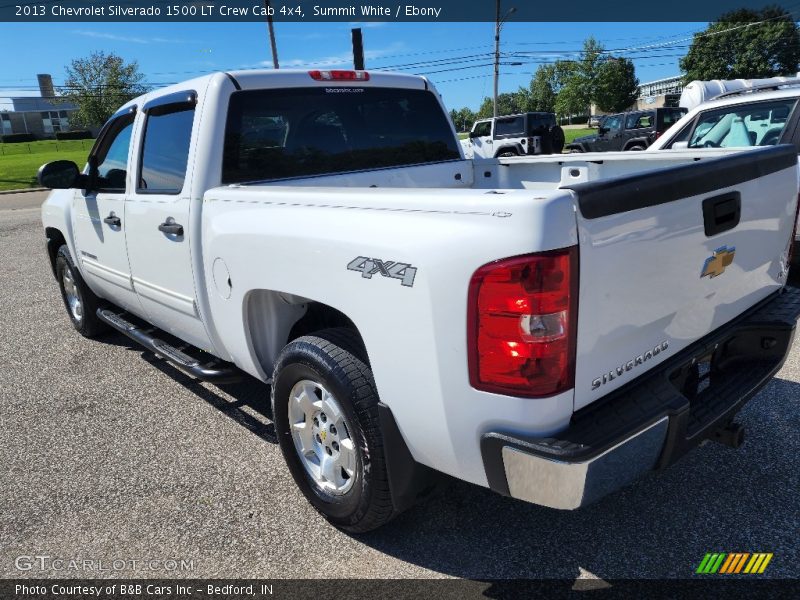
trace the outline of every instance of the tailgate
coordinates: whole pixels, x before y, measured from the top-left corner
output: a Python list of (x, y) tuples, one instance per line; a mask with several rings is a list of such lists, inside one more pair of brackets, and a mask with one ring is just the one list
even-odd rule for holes
[(784, 285), (786, 277), (786, 256), (794, 222), (798, 192), (796, 148), (781, 145), (619, 178), (579, 184), (570, 187), (577, 196), (580, 255), (580, 287), (575, 392), (575, 410), (630, 382), (659, 363), (728, 322)]

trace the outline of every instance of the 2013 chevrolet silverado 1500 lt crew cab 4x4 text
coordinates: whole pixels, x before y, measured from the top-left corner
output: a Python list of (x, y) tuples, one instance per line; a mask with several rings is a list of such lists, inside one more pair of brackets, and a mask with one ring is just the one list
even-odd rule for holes
[(441, 472), (535, 504), (575, 510), (624, 485), (646, 470), (665, 468), (702, 440), (713, 438), (735, 445), (742, 439), (733, 416), (781, 367), (792, 343), (800, 294), (785, 284), (797, 204), (796, 150), (781, 146), (745, 151), (717, 150), (465, 160), (436, 89), (424, 77), (359, 71), (286, 71), (217, 73), (146, 94), (126, 104), (104, 127), (82, 173), (74, 163), (59, 161), (40, 168), (40, 182), (54, 189), (42, 207), (48, 254), (70, 319), (79, 332), (90, 337), (109, 327), (120, 331), (196, 378), (221, 382), (248, 375), (271, 384), (271, 402), (278, 441), (291, 473), (306, 497), (332, 523), (350, 531), (366, 531), (384, 523), (427, 491)]

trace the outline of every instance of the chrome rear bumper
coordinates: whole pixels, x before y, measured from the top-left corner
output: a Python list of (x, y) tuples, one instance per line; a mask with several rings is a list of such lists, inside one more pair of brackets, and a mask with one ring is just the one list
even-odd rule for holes
[[(737, 412), (764, 386), (781, 367), (791, 346), (800, 309), (800, 289), (789, 287), (774, 295), (735, 321), (726, 325), (626, 386), (574, 414), (569, 426), (555, 436), (540, 438), (507, 432), (488, 432), (481, 439), (481, 452), (490, 488), (504, 495), (558, 509), (575, 509), (590, 503), (626, 485), (648, 470), (666, 468), (694, 447), (730, 424)], [(701, 363), (705, 365), (703, 380), (698, 379)]]

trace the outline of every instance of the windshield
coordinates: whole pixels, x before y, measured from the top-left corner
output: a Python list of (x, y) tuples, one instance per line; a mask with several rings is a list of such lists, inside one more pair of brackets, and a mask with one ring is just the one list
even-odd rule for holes
[(741, 147), (774, 145), (778, 143), (797, 100), (793, 98), (773, 101), (732, 106), (703, 113), (698, 118), (695, 127), (688, 136), (688, 148), (711, 147)]
[(460, 159), (460, 154), (448, 120), (432, 92), (420, 90), (339, 86), (330, 88), (317, 87), (235, 92), (231, 97), (225, 135), (222, 183), (241, 183), (419, 164)]

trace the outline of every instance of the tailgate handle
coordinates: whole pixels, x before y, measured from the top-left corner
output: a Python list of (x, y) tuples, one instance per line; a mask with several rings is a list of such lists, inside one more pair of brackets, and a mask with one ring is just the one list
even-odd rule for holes
[(731, 192), (721, 195), (705, 199), (702, 204), (705, 233), (707, 237), (710, 237), (734, 228), (739, 224), (741, 215), (741, 196), (739, 192)]

